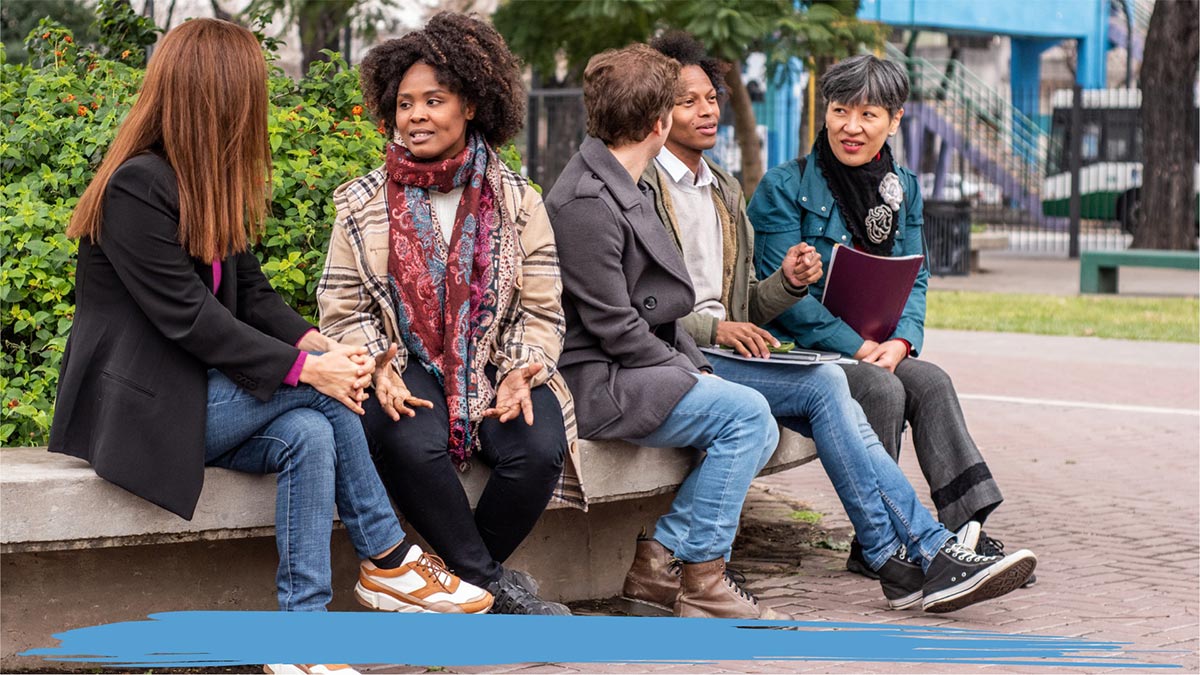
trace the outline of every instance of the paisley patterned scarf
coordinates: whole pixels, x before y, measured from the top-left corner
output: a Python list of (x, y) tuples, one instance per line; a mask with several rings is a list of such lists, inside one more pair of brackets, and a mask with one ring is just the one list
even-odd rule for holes
[(815, 142), (817, 162), (852, 237), (854, 248), (876, 255), (889, 256), (893, 249), (899, 210), (905, 193), (894, 170), (894, 159), (889, 145), (885, 142), (878, 156), (862, 166), (849, 167), (841, 163), (835, 156), (828, 140), (826, 127), (821, 129)]
[[(469, 417), (468, 401), (479, 385), (471, 380), (471, 364), (478, 339), (497, 318), (497, 276), (494, 261), (498, 257), (501, 239), (495, 195), (485, 176), (490, 149), (481, 136), (472, 132), (463, 151), (449, 159), (432, 163), (420, 160), (395, 142), (388, 145), (385, 166), (389, 179), (386, 188), (390, 234), (388, 264), (389, 286), (405, 348), (442, 384), (448, 409), (450, 433), (448, 450), (457, 463), (465, 461), (472, 451), (474, 427)], [(445, 193), (463, 187), (448, 244), (431, 215), (429, 189)]]

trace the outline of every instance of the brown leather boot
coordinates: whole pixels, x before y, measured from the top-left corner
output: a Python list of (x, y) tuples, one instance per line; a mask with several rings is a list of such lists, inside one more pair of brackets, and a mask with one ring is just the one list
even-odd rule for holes
[(784, 620), (793, 619), (790, 615), (759, 604), (756, 598), (740, 585), (745, 582), (741, 575), (727, 571), (723, 557), (701, 563), (686, 563), (682, 564), (681, 588), (675, 607), (675, 616), (699, 618), (738, 618)]
[(623, 585), (622, 598), (633, 602), (651, 606), (669, 612), (673, 611), (680, 586), (680, 573), (678, 565), (672, 566), (673, 555), (668, 549), (654, 539), (639, 537), (637, 541), (635, 557)]

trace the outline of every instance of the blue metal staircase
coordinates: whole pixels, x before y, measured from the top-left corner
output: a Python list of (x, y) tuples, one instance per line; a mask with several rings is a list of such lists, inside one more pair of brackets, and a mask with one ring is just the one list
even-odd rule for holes
[(908, 161), (914, 165), (919, 161), (920, 141), (926, 129), (942, 139), (943, 147), (957, 152), (982, 179), (1001, 187), (1007, 207), (1021, 211), (1020, 220), (1046, 225), (1046, 221), (1041, 212), (1041, 189), (1045, 174), (1045, 159), (1050, 139), (1038, 124), (1023, 114), (958, 61), (905, 56), (899, 49), (888, 44), (888, 58), (906, 66), (910, 77), (910, 98), (905, 110), (907, 128), (906, 147), (910, 154)]

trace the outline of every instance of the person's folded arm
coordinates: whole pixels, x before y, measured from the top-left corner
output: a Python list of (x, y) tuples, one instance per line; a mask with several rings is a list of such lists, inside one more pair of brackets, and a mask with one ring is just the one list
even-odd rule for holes
[(765, 325), (808, 295), (808, 286), (795, 286), (788, 281), (781, 270), (777, 268), (775, 272), (760, 281), (754, 281), (750, 286), (749, 316), (750, 322), (760, 325)]
[[(750, 322), (761, 326), (765, 325), (808, 294), (808, 286), (795, 286), (787, 280), (779, 266), (765, 275), (752, 265), (746, 265), (746, 273), (748, 278), (749, 300), (748, 314)], [(737, 230), (747, 232), (750, 239), (745, 242), (739, 242), (739, 246), (745, 246), (747, 250), (738, 250), (737, 255), (747, 255), (755, 249), (755, 235), (749, 220), (749, 216), (745, 206), (740, 206), (738, 214), (739, 221)]]

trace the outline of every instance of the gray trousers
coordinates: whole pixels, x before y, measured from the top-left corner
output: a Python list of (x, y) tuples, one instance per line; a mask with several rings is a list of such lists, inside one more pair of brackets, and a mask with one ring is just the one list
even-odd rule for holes
[(907, 357), (896, 368), (894, 374), (883, 368), (868, 364), (844, 365), (851, 394), (860, 403), (868, 420), (888, 453), (898, 461), (905, 421), (912, 425), (914, 448), (919, 465), (928, 483), (939, 520), (951, 530), (956, 530), (970, 520), (983, 521), (1004, 499), (977, 447), (969, 434), (953, 383), (948, 375), (935, 364)]

